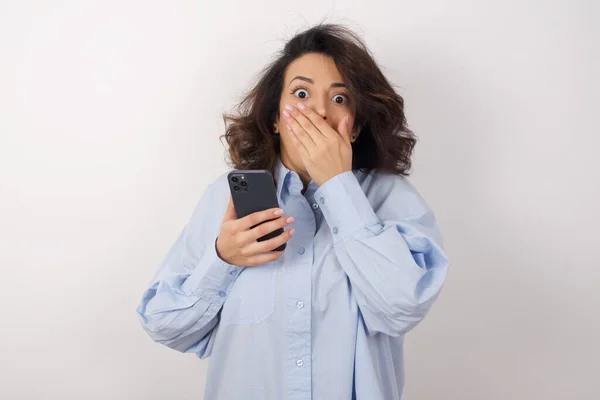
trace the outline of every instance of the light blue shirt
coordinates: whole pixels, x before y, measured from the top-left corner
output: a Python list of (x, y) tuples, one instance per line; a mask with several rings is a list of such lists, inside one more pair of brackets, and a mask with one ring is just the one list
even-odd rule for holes
[(223, 261), (216, 255), (215, 244), (229, 196), (227, 177), (224, 173), (208, 187), (185, 228), (170, 250), (143, 296), (137, 311), (143, 327), (155, 341), (182, 352), (196, 353), (201, 359), (211, 355), (205, 393), (205, 400), (393, 400), (401, 398), (404, 381), (403, 350), (404, 335), (424, 318), (446, 279), (448, 263), (433, 213), (406, 178), (388, 173), (349, 171), (335, 176), (319, 187), (311, 181), (305, 192), (298, 174), (287, 169), (278, 158), (276, 174), (278, 200), (286, 215), (295, 217), (295, 232), (282, 257), (273, 262), (253, 267), (237, 267)]

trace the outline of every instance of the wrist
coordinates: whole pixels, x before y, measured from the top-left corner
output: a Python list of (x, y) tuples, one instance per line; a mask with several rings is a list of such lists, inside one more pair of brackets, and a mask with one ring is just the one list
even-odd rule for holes
[(327, 176), (323, 178), (319, 181), (315, 181), (319, 187), (323, 185), (327, 182), (339, 175), (343, 174), (347, 172), (351, 171), (351, 167), (347, 169), (341, 170)]
[(218, 242), (219, 236), (216, 237), (214, 245), (215, 247), (215, 251), (218, 258), (225, 262), (228, 262), (222, 256), (219, 250), (219, 240)]

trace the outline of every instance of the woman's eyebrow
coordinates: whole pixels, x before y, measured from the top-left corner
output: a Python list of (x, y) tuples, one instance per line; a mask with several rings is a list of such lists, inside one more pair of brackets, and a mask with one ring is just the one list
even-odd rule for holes
[[(293, 78), (288, 85), (288, 86), (291, 85), (292, 82), (297, 79), (300, 80), (305, 81), (309, 83), (314, 84), (314, 81), (310, 78), (302, 76), (297, 76)], [(335, 82), (330, 85), (330, 87), (334, 88), (335, 87), (346, 87), (346, 85), (344, 83), (340, 82)]]

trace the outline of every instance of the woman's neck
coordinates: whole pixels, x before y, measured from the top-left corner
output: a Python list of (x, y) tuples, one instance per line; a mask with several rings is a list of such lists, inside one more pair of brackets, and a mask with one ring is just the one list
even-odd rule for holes
[(294, 163), (284, 150), (282, 149), (280, 156), (282, 162), (285, 167), (292, 171), (296, 172), (299, 176), (303, 184), (303, 188), (302, 193), (307, 189), (308, 184), (312, 179), (308, 173), (304, 170), (296, 165)]

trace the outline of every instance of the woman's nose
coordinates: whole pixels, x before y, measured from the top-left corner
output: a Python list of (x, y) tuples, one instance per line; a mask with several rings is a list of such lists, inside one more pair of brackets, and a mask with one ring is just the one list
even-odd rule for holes
[(321, 99), (320, 100), (316, 100), (313, 105), (315, 112), (317, 112), (322, 118), (326, 120), (327, 118), (326, 103), (327, 102)]

